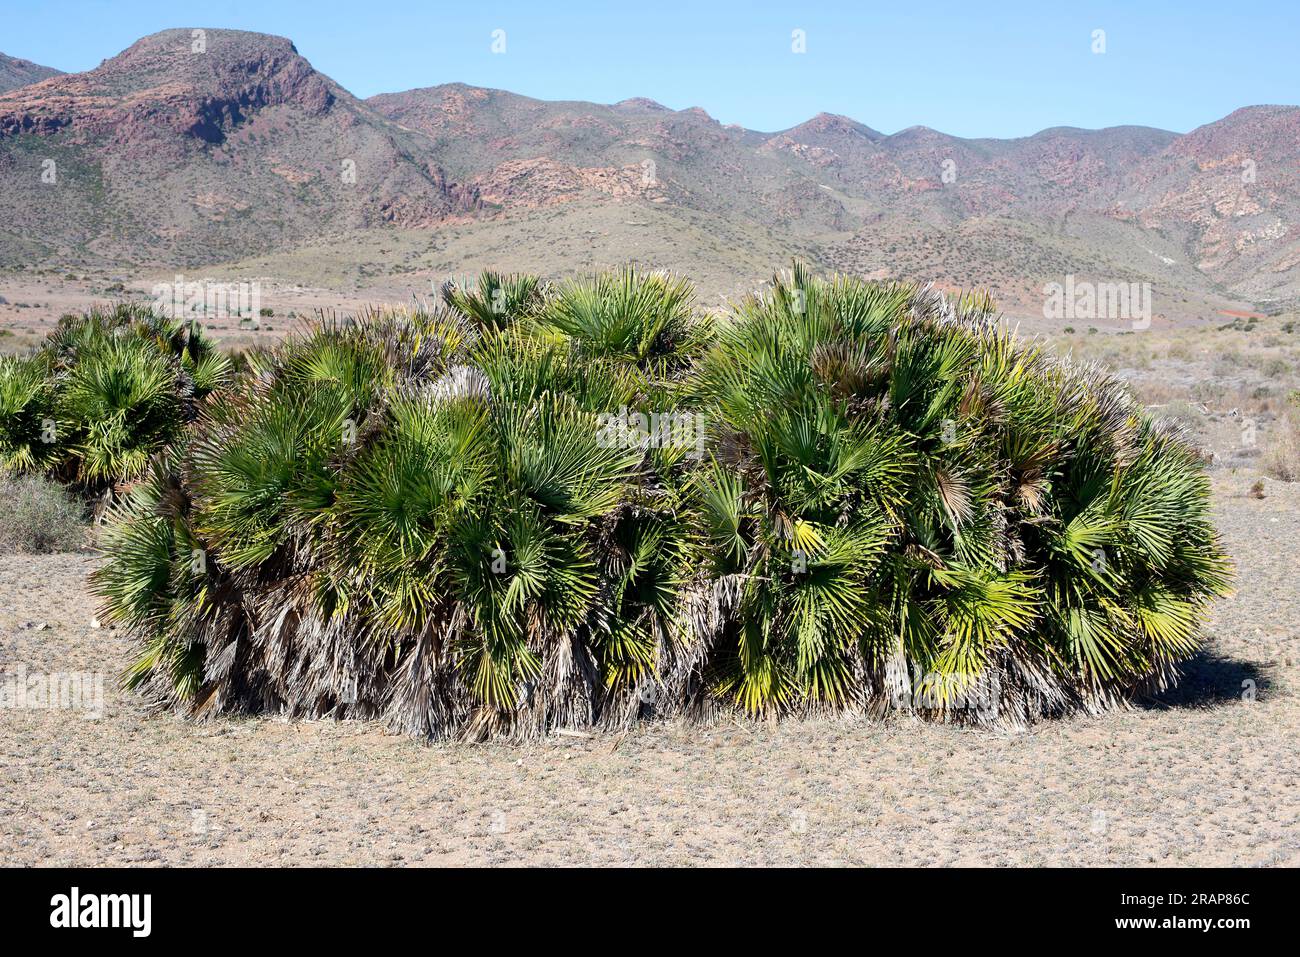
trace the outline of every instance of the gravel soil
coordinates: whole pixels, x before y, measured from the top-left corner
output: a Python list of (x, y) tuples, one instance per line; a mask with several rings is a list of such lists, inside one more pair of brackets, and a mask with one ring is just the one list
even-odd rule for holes
[(9, 865), (448, 865), (717, 864), (728, 865), (1300, 865), (1300, 701), (1296, 694), (1300, 641), (1300, 486), (1267, 481), (1263, 500), (1246, 494), (1257, 476), (1245, 471), (1215, 473), (1217, 521), (1238, 569), (1238, 593), (1219, 604), (1207, 628), (1207, 646), (1177, 690), (1127, 711), (1050, 721), (1011, 735), (934, 726), (903, 716), (702, 727), (663, 722), (622, 735), (555, 737), (532, 745), (421, 744), (361, 723), (222, 720), (202, 725), (148, 710), (115, 684), (129, 649), (119, 630), (95, 627), (85, 579), (100, 559), (91, 554), (0, 557), (0, 670), (34, 675), (79, 672), (103, 675), (103, 710), (0, 708), (0, 862)]

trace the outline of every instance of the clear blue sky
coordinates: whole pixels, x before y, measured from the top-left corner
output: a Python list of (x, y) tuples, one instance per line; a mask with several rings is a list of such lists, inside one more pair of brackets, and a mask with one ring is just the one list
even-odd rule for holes
[[(846, 114), (888, 134), (918, 123), (963, 136), (1019, 136), (1050, 126), (1150, 125), (1183, 132), (1242, 107), (1260, 103), (1300, 104), (1300, 0), (1074, 2), (950, 2), (946, 0), (714, 3), (703, 0), (611, 0), (605, 3), (345, 0), (269, 0), (192, 3), (156, 0), (0, 0), (0, 51), (72, 72), (91, 68), (145, 34), (169, 27), (228, 27), (288, 35), (310, 62), (360, 97), (459, 80), (545, 98), (612, 102), (632, 96), (647, 96), (676, 109), (699, 105), (720, 120), (762, 130), (785, 129), (821, 111)], [(791, 53), (791, 31), (806, 31), (807, 53)], [(1093, 30), (1106, 30), (1106, 53), (1091, 53)], [(491, 53), (491, 33), (505, 30), (506, 54)]]

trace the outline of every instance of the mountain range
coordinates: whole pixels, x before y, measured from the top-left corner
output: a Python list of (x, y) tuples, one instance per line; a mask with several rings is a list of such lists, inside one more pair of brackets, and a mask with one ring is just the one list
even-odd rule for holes
[(90, 72), (66, 74), (0, 55), (0, 267), (52, 262), (123, 269), (166, 269), (238, 262), (289, 273), (323, 249), (344, 256), (371, 241), (369, 273), (491, 267), (561, 273), (628, 258), (717, 276), (758, 274), (795, 252), (819, 265), (872, 275), (927, 279), (952, 287), (987, 286), (1006, 301), (1032, 304), (1043, 283), (1071, 275), (1103, 281), (1151, 281), (1168, 314), (1213, 302), (1293, 309), (1300, 290), (1300, 106), (1250, 106), (1183, 135), (1147, 127), (1055, 128), (1019, 139), (964, 139), (919, 126), (887, 135), (847, 117), (824, 114), (775, 134), (721, 124), (700, 108), (673, 110), (645, 98), (611, 104), (542, 101), (503, 91), (449, 84), (359, 99), (311, 66), (288, 39), (239, 31), (182, 29), (147, 36)]
[(0, 93), (37, 82), (51, 76), (59, 75), (60, 71), (52, 68), (38, 65), (27, 60), (15, 58), (0, 53)]

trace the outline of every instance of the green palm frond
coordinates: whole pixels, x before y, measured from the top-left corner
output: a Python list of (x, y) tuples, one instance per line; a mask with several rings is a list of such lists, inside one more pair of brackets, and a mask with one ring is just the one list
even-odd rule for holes
[[(53, 409), (82, 459), (142, 476), (136, 491), (112, 511), (108, 561), (95, 580), (107, 610), (138, 642), (130, 683), (192, 713), (281, 710), (296, 714), (383, 716), (394, 729), (432, 736), (536, 735), (558, 727), (623, 726), (641, 716), (730, 712), (753, 715), (906, 707), (941, 720), (1020, 724), (1073, 707), (1097, 710), (1169, 677), (1194, 652), (1207, 605), (1231, 586), (1231, 570), (1212, 525), (1204, 466), (1171, 430), (1149, 420), (1112, 376), (1026, 348), (1000, 324), (988, 296), (843, 277), (824, 280), (800, 264), (718, 317), (699, 316), (685, 281), (628, 267), (546, 289), (533, 277), (490, 274), (445, 289), (443, 306), (324, 322), (249, 362), (249, 374), (233, 384), (193, 331), (134, 315), (69, 324), (35, 366), (0, 362), (0, 449), (32, 449), (32, 425)], [(180, 380), (196, 417), (162, 457), (136, 454), (176, 433), (166, 400)], [(681, 443), (646, 424), (667, 414), (692, 426)]]
[(473, 289), (467, 283), (445, 282), (441, 289), (442, 298), (447, 305), (473, 321), (483, 330), (501, 330), (530, 316), (542, 305), (545, 297), (545, 288), (538, 277), (525, 274), (502, 274), (492, 271), (481, 272)]
[(660, 272), (642, 273), (630, 265), (616, 271), (565, 283), (541, 310), (540, 321), (571, 339), (583, 354), (626, 362), (659, 379), (672, 374), (697, 355), (709, 335), (709, 322), (696, 316), (691, 308), (695, 292), (687, 281)]
[(150, 458), (180, 440), (186, 425), (196, 416), (199, 401), (231, 381), (231, 360), (217, 350), (196, 323), (171, 320), (142, 305), (124, 304), (108, 310), (96, 309), (82, 316), (66, 315), (31, 357), (0, 360), (0, 467), (47, 472), (94, 494), (141, 477)]
[(70, 426), (65, 422), (60, 422), (56, 405), (56, 387), (47, 364), (42, 357), (2, 356), (0, 360), (0, 469), (12, 471), (43, 471), (54, 467), (64, 455)]

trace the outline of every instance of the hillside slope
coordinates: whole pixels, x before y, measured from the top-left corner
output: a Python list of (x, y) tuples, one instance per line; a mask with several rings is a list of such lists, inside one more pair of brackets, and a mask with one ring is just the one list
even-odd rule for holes
[[(426, 250), (410, 259), (461, 268), (516, 267), (500, 237), (515, 234), (548, 273), (643, 256), (652, 264), (687, 261), (706, 249), (710, 270), (748, 275), (758, 251), (782, 246), (855, 273), (991, 287), (1001, 297), (1041, 309), (1041, 285), (1071, 275), (1092, 281), (1150, 281), (1163, 312), (1225, 302), (1285, 305), (1300, 300), (1300, 106), (1251, 106), (1184, 135), (1145, 127), (1054, 128), (1020, 139), (963, 139), (919, 126), (887, 135), (851, 118), (825, 113), (773, 134), (720, 123), (701, 109), (672, 110), (645, 98), (610, 104), (539, 100), (503, 91), (449, 83), (359, 100), (310, 65), (287, 39), (240, 31), (183, 29), (151, 35), (86, 74), (59, 75), (0, 94), (0, 267), (52, 262), (122, 269), (175, 269), (272, 257), (295, 279), (294, 250), (327, 247), (387, 229), (413, 233), (403, 245)], [(752, 248), (700, 246), (710, 232)], [(468, 256), (497, 254), (491, 262), (441, 256), (448, 243)], [(579, 223), (585, 231), (577, 244), (552, 232)]]
[(60, 75), (62, 71), (34, 63), (28, 60), (12, 57), (0, 52), (0, 93), (39, 82), (49, 77)]
[[(1287, 299), (1300, 295), (1299, 197), (1295, 189), (1296, 107), (1252, 107), (1183, 136), (1149, 127), (1054, 128), (1020, 139), (962, 139), (921, 126), (886, 135), (847, 117), (823, 114), (790, 129), (770, 134), (720, 124), (698, 109), (674, 111), (646, 99), (609, 105), (541, 101), (502, 91), (450, 84), (369, 98), (368, 104), (407, 129), (425, 134), (439, 163), (479, 189), (485, 203), (516, 212), (592, 197), (665, 204), (761, 224), (823, 248), (828, 260), (852, 271), (990, 285), (1018, 299), (1032, 298), (1043, 283), (1073, 273), (1096, 280), (1152, 282), (1170, 306), (1191, 298)], [(1240, 183), (1241, 161), (1256, 156), (1255, 180)]]
[(63, 76), (0, 96), (0, 197), (17, 214), (0, 229), (0, 256), (13, 261), (43, 257), (151, 261), (175, 265), (222, 260), (338, 232), (384, 224), (420, 229), (477, 207), (475, 195), (448, 182), (416, 137), (383, 119), (309, 64), (286, 39), (236, 31), (206, 30), (204, 51), (195, 53), (192, 30), (172, 30), (147, 37), (90, 72)]

